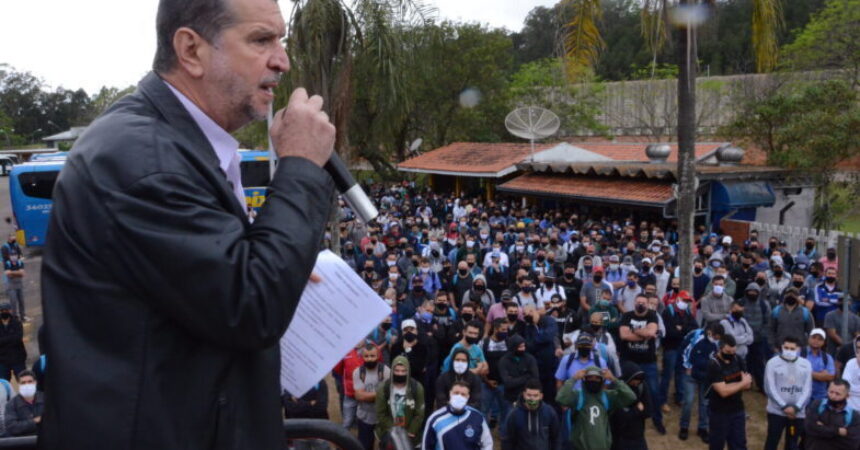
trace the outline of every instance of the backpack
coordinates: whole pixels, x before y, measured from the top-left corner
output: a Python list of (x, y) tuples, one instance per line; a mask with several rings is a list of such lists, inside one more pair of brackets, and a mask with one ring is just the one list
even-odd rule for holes
[(13, 390), (10, 383), (7, 380), (0, 378), (0, 385), (2, 385), (5, 389), (7, 397), (7, 401), (11, 400), (13, 396)]
[[(379, 382), (382, 382), (384, 378), (384, 370), (385, 366), (379, 362), (377, 365), (377, 374)], [(359, 369), (359, 377), (363, 384), (366, 379), (367, 369), (363, 364)]]
[[(777, 320), (782, 307), (782, 305), (778, 305), (773, 309), (772, 314), (772, 319)], [(803, 314), (803, 318), (804, 322), (808, 322), (810, 318), (809, 311), (806, 307), (802, 306), (801, 306)]]
[[(823, 361), (825, 366), (827, 366), (829, 359), (828, 361), (829, 356), (826, 352), (822, 350), (821, 352)], [(807, 358), (808, 352), (808, 347), (805, 347), (801, 349), (800, 356), (806, 359), (809, 359)]]
[[(846, 406), (845, 410), (846, 414), (844, 426), (847, 427), (851, 425), (853, 417), (854, 410), (851, 408)], [(819, 416), (823, 413), (826, 407), (828, 401), (827, 397), (821, 401), (821, 402), (818, 408), (818, 412)]]
[[(599, 342), (596, 342), (597, 346), (597, 352), (596, 354), (592, 348), (592, 354), (596, 367), (601, 368), (600, 361), (601, 363), (601, 356), (608, 367), (609, 366), (608, 361), (607, 354), (605, 345)], [(566, 373), (575, 360), (576, 353), (571, 353), (568, 357), (565, 367), (565, 371)]]

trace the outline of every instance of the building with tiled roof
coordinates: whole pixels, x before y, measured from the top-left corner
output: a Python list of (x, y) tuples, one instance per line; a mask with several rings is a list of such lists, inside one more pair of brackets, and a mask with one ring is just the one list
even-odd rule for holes
[[(660, 150), (649, 157), (645, 152), (649, 144), (644, 142), (572, 142), (538, 143), (533, 152), (530, 144), (494, 143), (454, 143), (405, 161), (398, 166), (400, 171), (428, 174), (431, 186), (436, 190), (472, 194), (479, 192), (492, 199), (497, 193), (522, 197), (525, 202), (550, 206), (567, 201), (579, 204), (647, 210), (666, 218), (675, 216), (674, 185), (677, 179), (677, 144), (660, 144)], [(745, 153), (726, 142), (703, 142), (696, 145), (697, 178), (699, 183), (696, 215), (698, 223), (711, 224), (729, 216), (737, 219), (808, 226), (815, 189), (810, 181), (783, 169), (758, 165), (740, 164)]]

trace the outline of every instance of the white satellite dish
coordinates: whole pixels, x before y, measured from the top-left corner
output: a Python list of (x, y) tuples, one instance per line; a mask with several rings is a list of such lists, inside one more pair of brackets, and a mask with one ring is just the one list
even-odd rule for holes
[(532, 149), (532, 158), (534, 154), (534, 141), (554, 135), (558, 130), (560, 126), (560, 120), (558, 116), (551, 111), (544, 108), (536, 107), (523, 107), (514, 110), (507, 115), (505, 121), (505, 125), (508, 131), (512, 134), (530, 141)]
[(412, 154), (417, 154), (418, 149), (420, 148), (423, 143), (423, 139), (421, 138), (416, 138), (411, 144), (409, 148), (409, 153)]

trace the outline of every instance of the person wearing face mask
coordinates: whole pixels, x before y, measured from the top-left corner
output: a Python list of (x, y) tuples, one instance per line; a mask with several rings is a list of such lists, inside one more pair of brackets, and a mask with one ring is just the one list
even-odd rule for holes
[(793, 449), (797, 448), (798, 439), (803, 433), (803, 420), (805, 416), (806, 406), (811, 397), (812, 387), (812, 368), (810, 362), (804, 358), (800, 357), (800, 342), (796, 339), (789, 336), (782, 341), (780, 353), (768, 361), (765, 372), (765, 388), (768, 398), (766, 410), (768, 426), (765, 450), (776, 450), (782, 434), (785, 432), (786, 448)]
[(705, 329), (695, 329), (686, 335), (680, 347), (683, 348), (681, 364), (685, 371), (684, 380), (684, 397), (680, 419), (679, 439), (683, 441), (688, 438), (690, 421), (694, 398), (698, 398), (698, 421), (697, 434), (707, 445), (709, 438), (708, 394), (710, 387), (708, 380), (708, 365), (711, 357), (717, 350), (717, 344), (724, 334), (723, 326), (718, 323), (713, 323)]
[(763, 390), (764, 369), (767, 357), (771, 352), (770, 346), (768, 342), (769, 326), (772, 312), (769, 304), (761, 294), (761, 288), (757, 283), (751, 282), (746, 285), (741, 298), (745, 303), (744, 318), (753, 330), (753, 343), (749, 344), (746, 359), (746, 363), (758, 389)]
[(597, 266), (593, 270), (590, 280), (584, 283), (583, 287), (580, 293), (580, 310), (584, 313), (589, 311), (602, 296), (603, 291), (608, 291), (611, 299), (613, 292), (612, 285), (604, 280), (604, 271), (602, 267)]
[(650, 417), (651, 402), (655, 400), (650, 397), (650, 393), (645, 384), (645, 375), (635, 363), (625, 361), (622, 367), (622, 378), (636, 396), (636, 400), (632, 404), (614, 411), (610, 417), (610, 425), (613, 438), (611, 450), (647, 450), (648, 446), (645, 437), (645, 420)]
[(725, 279), (717, 274), (712, 281), (713, 287), (712, 292), (704, 296), (701, 300), (699, 305), (702, 312), (703, 322), (705, 326), (722, 320), (729, 312), (733, 299), (724, 292)]
[(452, 282), (453, 295), (457, 302), (464, 298), (464, 295), (473, 287), (475, 279), (475, 275), (473, 275), (466, 261), (460, 261), (457, 266), (457, 272), (453, 275)]
[[(430, 259), (426, 257), (419, 258), (419, 266), (418, 271), (415, 275), (421, 278), (425, 289), (430, 296), (434, 296), (437, 291), (443, 288), (442, 280), (438, 272), (433, 269), (433, 265)], [(442, 266), (440, 264), (439, 269), (441, 270)], [(408, 289), (412, 289), (411, 285)], [(415, 277), (410, 277), (411, 279)]]
[[(581, 332), (577, 335), (574, 347), (575, 350), (562, 358), (555, 372), (556, 387), (560, 389), (566, 381), (577, 376), (577, 374), (583, 371), (588, 367), (593, 366), (604, 369), (609, 367), (608, 356), (605, 347), (600, 347), (596, 344), (595, 339), (589, 332)], [(581, 375), (578, 382), (574, 384), (574, 389), (581, 389)]]
[[(565, 382), (559, 391), (556, 398), (558, 404), (568, 408), (563, 423), (572, 425), (569, 429), (566, 425), (563, 434), (563, 439), (569, 442), (574, 450), (605, 449), (612, 448), (613, 437), (610, 427), (610, 416), (619, 409), (635, 404), (638, 397), (624, 381), (617, 380), (609, 370), (591, 366)], [(582, 381), (580, 390), (575, 388), (575, 383)]]
[(845, 295), (838, 282), (836, 269), (830, 268), (824, 269), (824, 279), (820, 283), (816, 284), (813, 291), (815, 304), (813, 310), (816, 320), (822, 321), (826, 315), (835, 309), (837, 304), (844, 301)]
[(516, 401), (527, 381), (532, 379), (539, 380), (539, 375), (537, 361), (534, 357), (526, 351), (526, 343), (524, 338), (519, 335), (509, 335), (506, 342), (508, 352), (503, 356), (499, 362), (499, 373), (504, 391), (504, 398), (510, 404)]
[(537, 306), (537, 299), (535, 295), (535, 287), (532, 278), (526, 277), (524, 276), (517, 279), (518, 291), (512, 298), (515, 303), (522, 308), (529, 306)]
[[(387, 442), (389, 433), (396, 427), (405, 430), (408, 436), (413, 442), (419, 438), (425, 415), (425, 391), (421, 384), (410, 374), (410, 362), (405, 356), (401, 355), (393, 360), (390, 378), (386, 380), (377, 388), (375, 400), (377, 423), (375, 430), (376, 437), (383, 443)], [(380, 448), (388, 448), (381, 444)]]
[(575, 276), (575, 266), (570, 263), (566, 263), (561, 277), (558, 281), (559, 287), (560, 285), (565, 292), (565, 296), (568, 309), (572, 311), (577, 311), (580, 306), (579, 302), (581, 290), (583, 286), (583, 281)]
[(579, 268), (576, 270), (575, 274), (576, 278), (581, 279), (584, 283), (591, 279), (593, 270), (595, 266), (592, 255), (584, 255), (580, 260)]
[(20, 380), (20, 374), (26, 369), (26, 361), (27, 355), (23, 340), (23, 326), (20, 320), (13, 312), (12, 306), (9, 302), (0, 303), (0, 379), (10, 381), (13, 374)]
[(557, 339), (562, 339), (565, 333), (569, 333), (579, 328), (580, 324), (577, 314), (572, 311), (568, 310), (565, 302), (560, 295), (553, 295), (550, 300), (547, 306), (546, 315), (556, 321), (557, 335)]
[[(490, 263), (484, 268), (484, 275), (487, 281), (487, 287), (493, 294), (494, 298), (498, 298), (506, 287), (510, 276), (509, 267), (505, 265), (501, 265), (499, 257), (491, 255)], [(491, 305), (487, 305), (488, 309)]]
[(493, 450), (493, 438), (487, 422), (480, 411), (469, 405), (470, 396), (475, 395), (468, 383), (461, 381), (455, 381), (447, 394), (447, 398), (443, 405), (429, 416), (424, 430), (421, 449), (433, 449), (442, 448), (452, 450)]
[[(789, 288), (785, 293), (783, 304), (775, 307), (772, 311), (770, 319), (770, 331), (769, 342), (774, 346), (788, 336), (791, 336), (800, 342), (805, 342), (808, 338), (810, 333), (815, 326), (815, 321), (811, 314), (806, 308), (800, 304), (797, 291), (793, 288)], [(775, 353), (779, 352), (779, 348), (774, 348)]]
[(657, 297), (661, 299), (665, 296), (668, 290), (672, 276), (669, 269), (666, 264), (665, 260), (661, 257), (658, 257), (655, 261), (655, 265), (653, 271)]
[(836, 379), (829, 383), (826, 398), (814, 401), (809, 404), (804, 422), (805, 435), (804, 442), (804, 450), (852, 450), (860, 448), (860, 420), (857, 416), (859, 413), (848, 406), (847, 401), (852, 384), (843, 379)]
[(444, 406), (448, 401), (448, 394), (452, 385), (456, 382), (463, 382), (469, 385), (471, 390), (474, 394), (469, 397), (469, 406), (479, 409), (482, 405), (481, 401), (482, 385), (481, 378), (469, 370), (470, 362), (469, 350), (462, 348), (457, 348), (452, 351), (451, 362), (450, 366), (436, 379), (435, 389), (436, 407), (439, 408)]
[(537, 380), (529, 380), (526, 384), (521, 397), (517, 402), (513, 412), (507, 416), (505, 428), (508, 432), (502, 435), (502, 450), (561, 450), (561, 424), (555, 409), (544, 401), (544, 396), (541, 385)]
[(609, 264), (605, 271), (605, 278), (612, 286), (614, 290), (618, 290), (626, 284), (627, 278), (627, 271), (621, 268), (618, 255), (611, 255), (609, 258)]
[(552, 296), (559, 296), (564, 302), (567, 299), (565, 291), (561, 286), (557, 284), (554, 272), (540, 277), (542, 282), (535, 293), (537, 307), (544, 310), (548, 309)]
[(743, 254), (740, 258), (741, 264), (732, 270), (730, 276), (735, 282), (736, 285), (735, 298), (743, 298), (746, 288), (749, 284), (754, 282), (757, 274), (756, 270), (752, 266), (752, 260), (751, 256), (747, 254)]
[(720, 322), (724, 329), (725, 333), (734, 337), (736, 344), (736, 354), (739, 358), (746, 359), (748, 351), (748, 345), (752, 344), (754, 339), (753, 331), (749, 324), (744, 317), (744, 309), (745, 302), (736, 300), (732, 302), (729, 314)]
[(746, 414), (742, 395), (743, 391), (751, 389), (752, 377), (746, 370), (743, 360), (735, 354), (736, 349), (734, 337), (726, 333), (720, 340), (718, 350), (711, 358), (708, 364), (707, 375), (707, 380), (711, 387), (709, 403), (709, 449), (714, 450), (722, 450), (727, 443), (730, 450), (746, 449)]
[(811, 399), (816, 400), (826, 398), (827, 394), (827, 386), (829, 382), (837, 378), (836, 375), (837, 371), (834, 357), (826, 352), (825, 347), (826, 335), (824, 330), (820, 328), (816, 328), (811, 333), (808, 342), (808, 346), (801, 350), (800, 356), (804, 358), (810, 362), (812, 373), (812, 386)]
[(375, 442), (374, 429), (377, 422), (375, 404), (377, 386), (385, 381), (390, 375), (390, 370), (380, 359), (380, 351), (374, 344), (370, 343), (363, 348), (362, 355), (364, 364), (352, 373), (355, 398), (357, 402), (356, 419), (358, 430), (358, 438), (365, 450), (373, 450)]
[(774, 306), (779, 303), (780, 297), (786, 289), (790, 287), (790, 277), (784, 272), (784, 265), (780, 262), (772, 264), (772, 269), (767, 272), (767, 298), (773, 307)]
[(353, 372), (364, 365), (364, 360), (361, 353), (367, 342), (363, 338), (355, 346), (332, 370), (335, 377), (336, 381), (342, 383), (342, 388), (339, 387), (339, 392), (342, 392), (341, 398), (342, 424), (347, 429), (351, 429), (355, 424), (357, 405), (353, 381)]
[(652, 267), (653, 263), (652, 259), (648, 257), (642, 259), (640, 265), (641, 267), (639, 271), (639, 282), (640, 286), (644, 287), (649, 284), (656, 284), (656, 277)]
[(680, 353), (684, 349), (680, 348), (685, 336), (698, 327), (692, 308), (692, 298), (687, 291), (680, 291), (675, 302), (666, 306), (661, 315), (666, 331), (661, 343), (663, 350), (663, 368), (660, 382), (659, 397), (653, 400), (662, 408), (664, 413), (668, 412), (669, 390), (670, 384), (674, 378), (675, 388), (674, 403), (680, 405), (683, 398), (684, 389), (683, 376), (683, 369), (678, 358)]
[[(453, 356), (456, 350), (463, 349), (467, 351), (469, 355), (468, 363), (470, 371), (479, 376), (486, 374), (488, 370), (488, 366), (480, 344), (482, 324), (479, 320), (473, 320), (465, 325), (462, 335), (462, 339), (451, 347), (450, 352), (444, 360), (441, 369), (444, 372), (450, 370)], [(480, 392), (475, 394), (480, 397)]]
[(415, 320), (411, 319), (402, 320), (401, 327), (401, 334), (394, 342), (391, 346), (391, 354), (390, 356), (392, 361), (399, 356), (404, 356), (409, 360), (410, 366), (415, 368), (412, 375), (421, 382), (425, 384), (425, 376), (428, 367), (435, 366), (438, 364), (431, 359), (431, 349), (432, 343), (427, 335), (423, 333), (419, 333), (418, 327)]
[(806, 285), (805, 278), (805, 273), (799, 269), (794, 269), (792, 272), (789, 286), (797, 290), (798, 291), (799, 301), (811, 311), (813, 310), (815, 305), (814, 296), (814, 292), (811, 287)]
[(493, 429), (496, 423), (500, 423), (500, 434), (504, 435), (505, 418), (509, 410), (510, 406), (504, 397), (504, 389), (499, 371), (500, 360), (507, 352), (508, 323), (503, 319), (497, 319), (492, 322), (491, 329), (487, 337), (482, 340), (481, 346), (488, 364), (488, 372), (480, 378), (483, 382), (481, 410), (488, 420), (490, 428)]
[[(656, 343), (658, 335), (658, 324), (659, 320), (656, 312), (648, 309), (648, 298), (642, 294), (636, 298), (634, 310), (623, 314), (620, 321), (619, 334), (622, 342), (621, 347), (621, 353), (622, 361), (630, 361), (636, 363), (646, 373), (646, 383), (653, 399), (657, 399), (659, 395), (659, 378), (656, 360)], [(652, 404), (651, 416), (655, 427), (660, 434), (665, 434), (665, 428), (662, 422), (662, 411)]]
[(487, 281), (484, 275), (480, 274), (474, 277), (473, 283), (471, 288), (462, 295), (461, 300), (461, 305), (469, 302), (482, 305), (485, 310), (488, 310), (495, 303), (495, 297), (492, 291), (487, 288)]
[(5, 413), (4, 422), (7, 433), (11, 436), (20, 436), (35, 435), (39, 430), (44, 408), (44, 394), (37, 391), (36, 383), (34, 374), (28, 370), (24, 370), (19, 375), (18, 395), (12, 398), (5, 406)]
[(693, 290), (692, 294), (695, 300), (699, 301), (704, 297), (707, 286), (711, 283), (711, 277), (704, 271), (704, 261), (701, 259), (696, 259), (693, 264)]
[(835, 247), (828, 247), (825, 256), (821, 257), (818, 261), (822, 264), (823, 270), (832, 269), (838, 271), (839, 264), (838, 263), (838, 259)]
[[(723, 277), (724, 283), (724, 293), (735, 300), (737, 286), (734, 280), (731, 279), (728, 275), (729, 272), (726, 266), (722, 266), (713, 270), (713, 276), (719, 276)], [(705, 296), (709, 295), (713, 289), (713, 282), (711, 281), (708, 285), (705, 290)]]
[(405, 299), (408, 287), (407, 279), (401, 276), (399, 267), (395, 264), (392, 264), (387, 267), (386, 277), (382, 280), (377, 289), (378, 293), (383, 294), (389, 288), (394, 288), (397, 292), (397, 299)]
[(795, 259), (802, 255), (807, 258), (808, 261), (814, 261), (820, 258), (821, 254), (820, 256), (816, 247), (816, 240), (810, 236), (806, 240), (803, 248), (799, 250), (797, 254)]
[(640, 295), (643, 291), (643, 287), (638, 284), (638, 274), (635, 270), (627, 273), (627, 282), (623, 287), (615, 291), (614, 297), (614, 301), (621, 312), (625, 312), (632, 311), (634, 307), (636, 297)]

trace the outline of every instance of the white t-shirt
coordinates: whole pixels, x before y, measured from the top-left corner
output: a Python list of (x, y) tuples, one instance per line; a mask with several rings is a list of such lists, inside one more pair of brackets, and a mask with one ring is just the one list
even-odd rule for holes
[(846, 365), (842, 378), (850, 383), (851, 387), (848, 399), (848, 406), (853, 409), (860, 411), (860, 366), (859, 368), (857, 358), (852, 358)]

